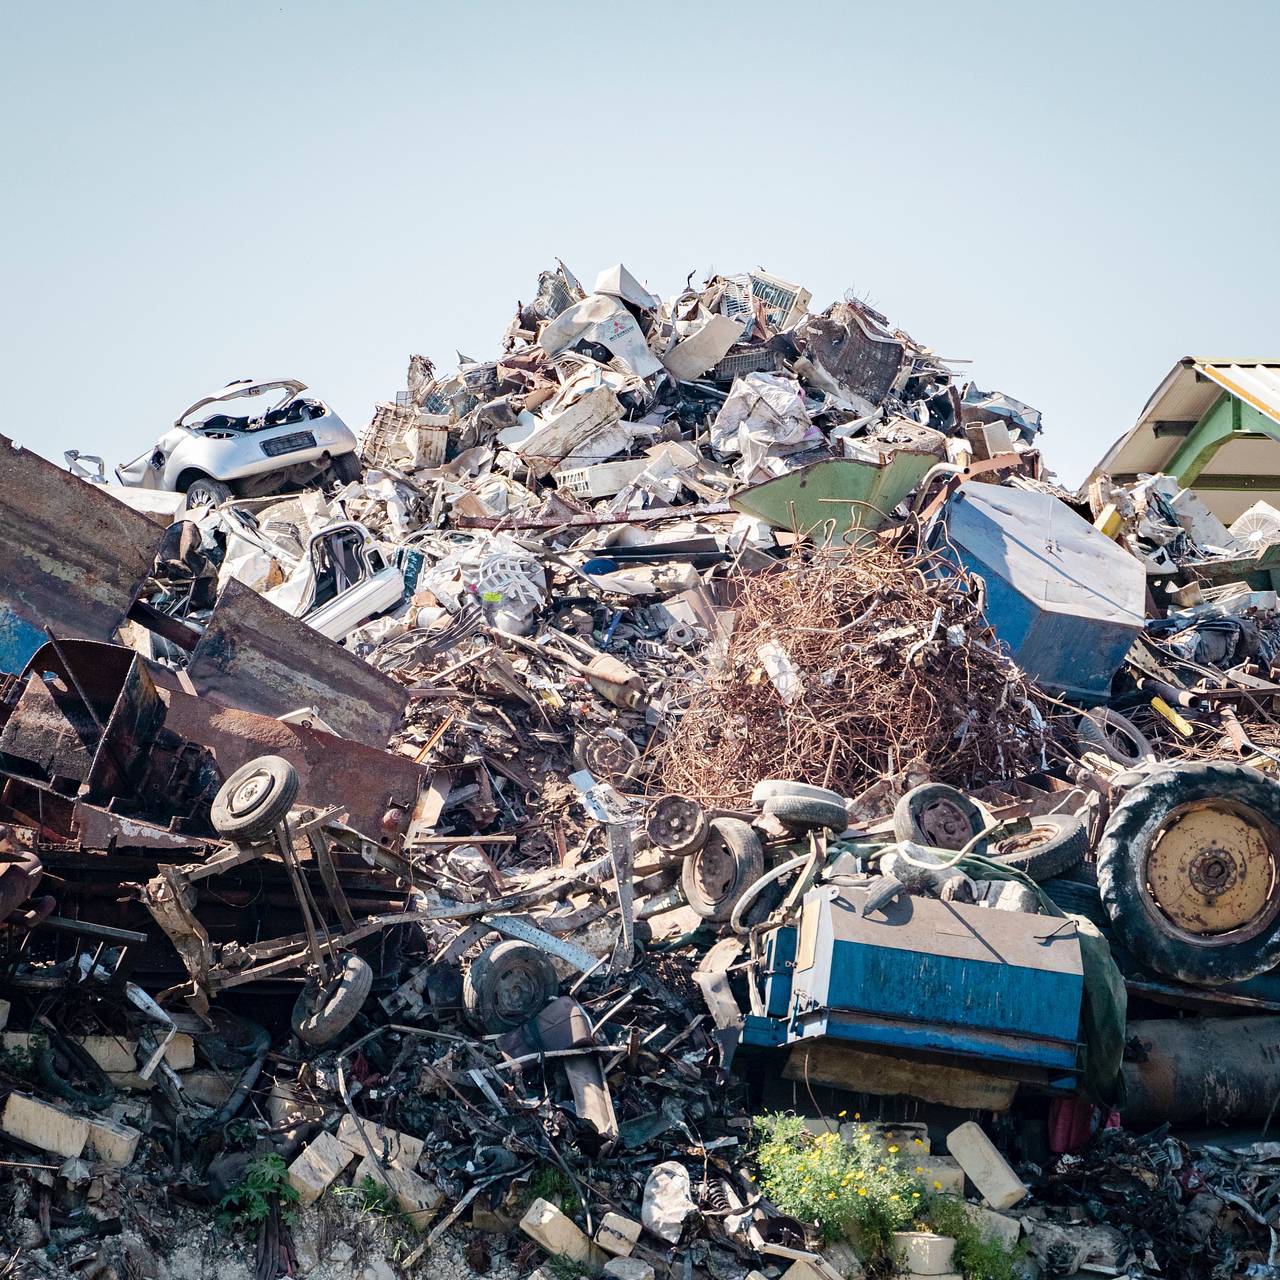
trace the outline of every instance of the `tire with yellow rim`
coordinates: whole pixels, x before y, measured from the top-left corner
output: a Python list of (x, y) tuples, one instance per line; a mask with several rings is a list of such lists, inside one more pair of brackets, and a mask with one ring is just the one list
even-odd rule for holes
[(1119, 937), (1139, 961), (1163, 974), (1194, 985), (1221, 985), (1253, 977), (1280, 962), (1280, 784), (1251, 767), (1223, 762), (1176, 765), (1152, 774), (1130, 790), (1115, 808), (1097, 849), (1098, 884), (1103, 902)]

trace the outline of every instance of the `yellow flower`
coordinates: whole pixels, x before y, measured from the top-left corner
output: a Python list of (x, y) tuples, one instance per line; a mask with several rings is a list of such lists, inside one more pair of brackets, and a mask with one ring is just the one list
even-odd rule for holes
[(914, 1200), (920, 1198), (920, 1192), (912, 1192), (912, 1199)]
[(890, 1154), (894, 1154), (898, 1153), (899, 1149), (898, 1145), (891, 1145), (887, 1148)]
[(839, 1118), (845, 1118), (847, 1115), (847, 1110), (841, 1110), (839, 1113)]
[(855, 1121), (860, 1121), (861, 1117), (860, 1112), (855, 1112), (854, 1117)]
[(867, 1195), (867, 1191), (865, 1187), (859, 1187), (858, 1190), (858, 1195), (865, 1197)]
[(914, 1140), (915, 1145), (919, 1146), (923, 1146), (923, 1141), (917, 1137)]
[(886, 1166), (882, 1165), (877, 1168), (876, 1173), (886, 1173)]
[(924, 1172), (923, 1167), (921, 1166), (916, 1166), (915, 1171), (916, 1174), (920, 1174)]
[(890, 1201), (897, 1201), (899, 1198), (897, 1194), (892, 1194), (888, 1197)]
[(933, 1185), (935, 1191), (941, 1191), (942, 1185), (939, 1181), (935, 1181)]
[(833, 1192), (829, 1193), (827, 1199), (832, 1200), (836, 1199), (836, 1194)]

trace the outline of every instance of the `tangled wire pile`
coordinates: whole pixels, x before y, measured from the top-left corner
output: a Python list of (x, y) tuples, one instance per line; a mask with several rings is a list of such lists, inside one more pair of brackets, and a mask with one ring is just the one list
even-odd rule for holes
[(738, 618), (723, 665), (708, 670), (661, 749), (659, 772), (666, 789), (720, 804), (745, 796), (760, 777), (785, 777), (855, 795), (885, 775), (919, 772), (956, 785), (972, 785), (1042, 767), (1047, 727), (1023, 674), (1002, 651), (982, 618), (975, 581), (951, 569), (939, 574), (937, 553), (912, 552), (880, 540), (853, 554), (796, 551), (780, 571), (742, 577)]

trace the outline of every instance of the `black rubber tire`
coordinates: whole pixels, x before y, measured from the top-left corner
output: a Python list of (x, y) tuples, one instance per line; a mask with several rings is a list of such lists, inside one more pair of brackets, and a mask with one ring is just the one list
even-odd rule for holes
[[(91, 1110), (103, 1110), (116, 1098), (116, 1089), (110, 1079), (84, 1048), (70, 1039), (56, 1032), (49, 1034), (49, 1042), (35, 1053), (35, 1065), (41, 1081), (48, 1090), (64, 1100)], [(67, 1076), (72, 1072), (84, 1087), (73, 1083)]]
[(1087, 829), (1083, 820), (1073, 815), (1044, 815), (1031, 818), (1032, 831), (1023, 835), (1014, 835), (988, 842), (986, 856), (1001, 864), (1014, 868), (1039, 881), (1061, 875), (1081, 862), (1088, 852), (1089, 846)]
[(1110, 933), (1112, 926), (1096, 884), (1091, 884), (1068, 877), (1057, 877), (1041, 882), (1041, 888), (1061, 910), (1069, 914), (1083, 916), (1103, 930)]
[(265, 756), (254, 759), (234, 772), (223, 784), (212, 802), (210, 820), (215, 830), (221, 835), (231, 839), (241, 838), (252, 839), (268, 835), (274, 827), (285, 819), (297, 796), (299, 783), (296, 771), (288, 761), (278, 756)]
[(184, 509), (193, 510), (217, 506), (231, 499), (234, 495), (230, 487), (224, 483), (208, 477), (201, 477), (191, 483), (187, 488)]
[(548, 957), (537, 946), (518, 940), (505, 940), (488, 948), (472, 961), (463, 979), (462, 997), (465, 1011), (472, 1024), (486, 1034), (501, 1033), (524, 1025), (557, 996), (559, 989), (558, 977)]
[(336, 1039), (358, 1015), (372, 987), (374, 974), (370, 965), (358, 956), (351, 954), (344, 957), (339, 973), (311, 1001), (305, 988), (293, 1007), (291, 1022), (294, 1031), (303, 1042), (315, 1046), (324, 1046)]
[[(1097, 847), (1097, 872), (1100, 895), (1119, 938), (1142, 965), (1191, 985), (1215, 986), (1245, 980), (1272, 968), (1280, 959), (1280, 912), (1263, 918), (1256, 931), (1233, 942), (1229, 933), (1203, 938), (1181, 929), (1164, 915), (1152, 898), (1146, 882), (1146, 859), (1169, 816), (1182, 806), (1205, 801), (1233, 801), (1275, 821), (1280, 819), (1280, 784), (1247, 766), (1220, 761), (1173, 766), (1153, 774), (1127, 792), (1114, 810)], [(1280, 851), (1272, 849), (1273, 883), (1267, 911), (1272, 913), (1280, 893), (1280, 879), (1274, 876)]]
[(360, 481), (363, 475), (363, 466), (359, 454), (354, 451), (335, 456), (329, 464), (328, 473), (329, 478), (339, 484), (343, 484)]
[(1155, 758), (1154, 748), (1149, 740), (1129, 719), (1109, 708), (1097, 708), (1081, 715), (1076, 726), (1077, 741), (1082, 748), (1100, 752), (1112, 761), (1130, 768)]
[[(893, 820), (894, 835), (898, 841), (909, 841), (930, 847), (958, 851), (987, 826), (979, 807), (964, 793), (945, 784), (930, 782), (911, 789), (895, 805)], [(925, 826), (931, 822), (928, 810), (941, 805), (947, 806), (956, 821), (948, 822), (946, 831), (940, 831), (936, 825)], [(977, 845), (971, 852), (984, 853), (984, 845)]]
[(762, 806), (768, 801), (785, 796), (826, 801), (843, 806), (844, 800), (840, 794), (825, 788), (793, 781), (774, 779), (765, 779), (754, 786), (751, 797), (753, 805)]
[[(700, 918), (717, 923), (728, 921), (738, 901), (746, 891), (764, 872), (763, 846), (757, 834), (749, 824), (738, 819), (723, 817), (711, 820), (707, 838), (702, 847), (684, 858), (681, 870), (681, 887), (688, 905)], [(721, 873), (714, 884), (708, 883), (708, 872), (713, 869)]]
[(766, 801), (763, 806), (764, 814), (775, 818), (791, 830), (802, 832), (825, 829), (840, 833), (849, 827), (849, 818), (843, 802), (790, 795), (778, 795)]

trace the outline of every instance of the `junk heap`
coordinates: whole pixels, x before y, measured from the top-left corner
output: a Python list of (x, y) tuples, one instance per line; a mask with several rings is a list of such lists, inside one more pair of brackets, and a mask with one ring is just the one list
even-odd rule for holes
[[(414, 355), (405, 393), (377, 407), (361, 443), (362, 474), (309, 461), (327, 486), (208, 483), (176, 495), (80, 478), (0, 440), (0, 864), (0, 1119), (9, 1275), (167, 1276), (172, 1215), (221, 1212), (253, 1247), (250, 1274), (425, 1274), (459, 1238), (476, 1272), (810, 1280), (860, 1274), (1280, 1276), (1280, 1145), (1270, 1140), (1280, 1019), (1280, 810), (1276, 598), (1267, 567), (1280, 534), (1244, 543), (1166, 476), (1062, 490), (1043, 467), (1037, 411), (972, 383), (856, 298), (811, 314), (808, 291), (759, 270), (659, 299), (619, 264), (586, 289), (560, 264), (516, 310), (496, 355), (444, 374)], [(320, 413), (291, 400), (286, 426)]]

